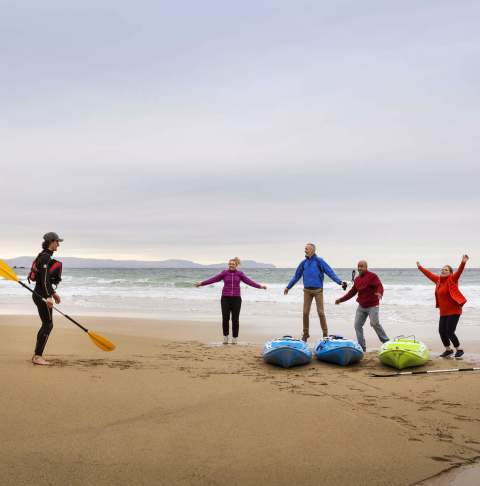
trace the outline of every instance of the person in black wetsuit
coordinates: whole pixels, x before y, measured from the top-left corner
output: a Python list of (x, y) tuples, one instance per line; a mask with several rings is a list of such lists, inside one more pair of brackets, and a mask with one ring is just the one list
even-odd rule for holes
[[(54, 277), (52, 273), (53, 254), (58, 248), (63, 239), (60, 238), (57, 233), (49, 232), (44, 235), (44, 240), (42, 244), (43, 251), (39, 253), (34, 263), (35, 271), (35, 292), (32, 296), (34, 302), (37, 307), (42, 324), (37, 336), (35, 351), (31, 362), (38, 365), (48, 365), (51, 363), (43, 358), (43, 352), (53, 327), (52, 308), (54, 303), (60, 304), (61, 300), (52, 285), (58, 284), (59, 279)], [(43, 299), (42, 298), (46, 299), (46, 303)]]

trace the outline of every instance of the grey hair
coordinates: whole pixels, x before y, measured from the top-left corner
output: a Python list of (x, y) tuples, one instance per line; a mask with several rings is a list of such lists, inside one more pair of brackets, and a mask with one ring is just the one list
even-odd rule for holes
[(314, 252), (316, 252), (316, 245), (310, 242), (306, 244), (310, 246), (313, 248)]

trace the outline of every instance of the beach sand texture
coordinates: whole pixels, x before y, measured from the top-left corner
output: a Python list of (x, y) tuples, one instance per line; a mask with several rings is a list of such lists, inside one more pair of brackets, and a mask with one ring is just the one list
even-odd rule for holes
[[(343, 368), (314, 361), (306, 367), (285, 370), (265, 365), (260, 356), (262, 346), (213, 346), (194, 340), (199, 329), (185, 321), (178, 326), (178, 339), (155, 337), (108, 333), (104, 328), (108, 319), (97, 319), (99, 331), (118, 345), (117, 351), (108, 354), (97, 349), (79, 329), (55, 328), (45, 354), (55, 363), (51, 368), (34, 367), (29, 360), (37, 328), (35, 316), (0, 316), (0, 407), (2, 471), (0, 485), (256, 485), (260, 484), (277, 485), (411, 485), (453, 467), (468, 464), (480, 456), (480, 374), (471, 373), (387, 378), (371, 378), (369, 372), (384, 369), (372, 352), (358, 366)], [(435, 359), (428, 364), (429, 369), (454, 367), (460, 363)], [(131, 328), (141, 329), (142, 321), (129, 321)], [(213, 323), (210, 332), (218, 331)]]

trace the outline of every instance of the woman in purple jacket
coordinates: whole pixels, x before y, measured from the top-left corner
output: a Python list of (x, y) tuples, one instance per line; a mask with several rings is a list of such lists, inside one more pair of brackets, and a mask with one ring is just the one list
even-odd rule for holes
[(237, 269), (240, 264), (240, 260), (236, 257), (228, 261), (228, 269), (204, 281), (197, 283), (196, 288), (224, 280), (221, 301), (223, 334), (224, 338), (223, 343), (228, 344), (229, 329), (230, 313), (232, 318), (232, 344), (237, 344), (237, 340), (239, 331), (239, 318), (242, 300), (240, 294), (240, 283), (241, 281), (253, 287), (257, 288), (266, 289), (266, 285), (261, 285), (248, 278), (245, 274)]

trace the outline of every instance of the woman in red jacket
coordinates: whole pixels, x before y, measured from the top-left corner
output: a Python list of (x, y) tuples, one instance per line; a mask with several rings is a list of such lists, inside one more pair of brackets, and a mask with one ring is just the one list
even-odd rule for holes
[(453, 350), (450, 347), (450, 343), (455, 347), (456, 351), (454, 357), (459, 359), (465, 352), (460, 348), (460, 344), (455, 332), (459, 319), (462, 313), (462, 307), (467, 301), (458, 288), (458, 282), (461, 275), (469, 258), (468, 255), (463, 255), (461, 263), (458, 269), (454, 273), (451, 266), (445, 265), (441, 270), (441, 275), (436, 275), (423, 267), (417, 262), (418, 269), (428, 278), (436, 284), (435, 292), (436, 306), (440, 310), (439, 331), (442, 342), (445, 347), (445, 351), (439, 356), (447, 357), (453, 354)]

